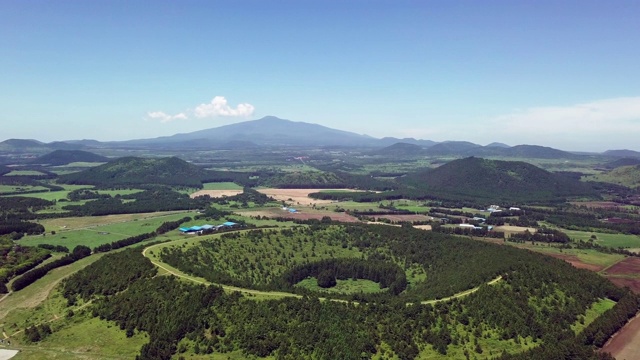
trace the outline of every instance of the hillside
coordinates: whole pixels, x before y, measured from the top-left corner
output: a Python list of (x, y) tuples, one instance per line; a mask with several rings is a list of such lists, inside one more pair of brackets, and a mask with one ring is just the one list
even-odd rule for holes
[(604, 168), (613, 169), (623, 166), (627, 166), (640, 165), (640, 158), (622, 158), (607, 163), (603, 165)]
[(426, 154), (431, 155), (457, 155), (464, 154), (482, 147), (482, 146), (470, 142), (462, 141), (449, 141), (437, 144), (430, 147), (426, 150)]
[(372, 155), (390, 156), (395, 157), (418, 156), (424, 154), (424, 150), (421, 146), (413, 144), (407, 143), (399, 142), (394, 144), (378, 150), (376, 150), (370, 153)]
[(53, 166), (66, 165), (75, 162), (106, 162), (110, 160), (106, 157), (89, 152), (80, 150), (57, 150), (39, 157), (33, 160), (32, 163), (39, 164), (45, 164)]
[(590, 176), (584, 179), (588, 181), (593, 181), (611, 183), (628, 187), (632, 188), (636, 188), (640, 187), (640, 165), (632, 165), (628, 166), (623, 166), (617, 167), (609, 172), (604, 173)]
[(513, 203), (535, 201), (551, 200), (570, 196), (587, 195), (592, 194), (592, 190), (586, 185), (578, 181), (549, 172), (524, 162), (501, 161), (471, 157), (452, 161), (437, 168), (408, 175), (401, 181), (407, 185), (432, 193), (439, 196), (452, 198), (498, 200), (509, 201)]
[(203, 180), (209, 176), (206, 170), (175, 157), (154, 159), (131, 157), (124, 157), (104, 164), (75, 173), (60, 176), (59, 181), (68, 184), (84, 184), (110, 186), (116, 185), (157, 184), (200, 187)]
[(609, 150), (605, 151), (602, 155), (616, 157), (638, 158), (640, 158), (640, 152), (631, 150), (623, 149), (619, 150)]

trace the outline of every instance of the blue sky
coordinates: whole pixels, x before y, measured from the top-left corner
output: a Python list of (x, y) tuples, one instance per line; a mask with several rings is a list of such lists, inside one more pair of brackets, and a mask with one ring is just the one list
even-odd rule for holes
[(272, 115), (375, 136), (411, 137), (435, 140), (464, 140), (484, 144), (498, 140), (511, 145), (536, 144), (572, 150), (640, 149), (640, 26), (638, 1), (450, 1), (126, 1), (0, 1), (0, 138), (33, 138), (43, 141), (75, 139), (119, 140), (154, 137), (198, 130)]

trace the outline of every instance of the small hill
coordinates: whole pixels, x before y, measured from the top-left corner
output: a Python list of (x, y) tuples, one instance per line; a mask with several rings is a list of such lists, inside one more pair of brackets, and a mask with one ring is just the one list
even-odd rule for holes
[(405, 184), (442, 197), (457, 199), (492, 200), (497, 201), (502, 200), (514, 203), (520, 202), (543, 201), (553, 200), (570, 196), (589, 195), (593, 193), (588, 185), (567, 177), (551, 173), (528, 163), (517, 161), (501, 161), (471, 157), (452, 161), (437, 168), (408, 175), (402, 180)]
[(504, 150), (506, 155), (513, 157), (529, 158), (548, 159), (558, 159), (562, 158), (569, 159), (580, 157), (580, 155), (576, 155), (568, 152), (556, 149), (549, 147), (540, 146), (536, 145), (517, 145)]
[(426, 149), (425, 153), (429, 155), (459, 155), (466, 154), (471, 151), (482, 147), (482, 146), (470, 142), (462, 141), (448, 141), (436, 144)]
[(393, 157), (419, 156), (424, 154), (424, 150), (421, 146), (413, 144), (407, 143), (399, 142), (384, 148), (373, 151), (370, 155), (377, 155)]
[(7, 140), (0, 142), (1, 145), (5, 145), (10, 146), (16, 148), (26, 148), (41, 147), (45, 144), (41, 142), (36, 140), (30, 139), (7, 139)]
[(431, 140), (426, 140), (411, 138), (401, 138), (403, 139), (392, 137), (385, 137), (377, 141), (379, 146), (388, 146), (392, 145), (396, 143), (405, 143), (412, 144), (420, 146), (424, 148), (430, 147), (438, 143)]
[(638, 158), (640, 158), (640, 152), (635, 151), (626, 149), (621, 149), (623, 150), (608, 150), (602, 153), (602, 155), (616, 157)]
[(132, 157), (123, 157), (104, 164), (75, 173), (59, 176), (59, 182), (70, 184), (84, 184), (109, 186), (120, 185), (161, 184), (168, 185), (200, 187), (203, 180), (210, 175), (202, 168), (175, 157), (171, 157), (155, 159)]
[(636, 188), (640, 187), (640, 165), (632, 165), (628, 166), (621, 166), (614, 169), (608, 172), (596, 175), (594, 175), (584, 178), (588, 181), (593, 181), (610, 183), (624, 186), (632, 188)]
[(33, 160), (32, 163), (39, 164), (46, 164), (52, 166), (66, 165), (75, 162), (109, 162), (108, 158), (93, 153), (80, 150), (56, 150), (52, 152), (39, 157)]
[(60, 141), (57, 141), (46, 144), (45, 146), (52, 149), (61, 150), (78, 150), (84, 148), (85, 148), (85, 146), (81, 144), (77, 144), (64, 142)]
[(606, 163), (603, 167), (610, 169), (619, 168), (617, 167), (626, 166), (640, 165), (640, 158), (622, 158), (617, 160)]
[(494, 142), (487, 145), (485, 146), (487, 147), (491, 147), (506, 148), (510, 148), (510, 146), (506, 144), (498, 142)]

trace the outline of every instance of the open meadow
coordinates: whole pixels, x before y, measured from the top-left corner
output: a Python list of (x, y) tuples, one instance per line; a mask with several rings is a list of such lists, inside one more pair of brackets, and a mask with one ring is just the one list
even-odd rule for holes
[(42, 220), (41, 224), (47, 229), (44, 235), (27, 236), (20, 240), (20, 244), (34, 246), (41, 244), (61, 245), (72, 249), (78, 245), (84, 245), (93, 248), (97, 246), (137, 235), (154, 231), (164, 222), (174, 221), (194, 214), (187, 212), (160, 212), (158, 213), (150, 213), (115, 215), (88, 217), (79, 217), (61, 218)]

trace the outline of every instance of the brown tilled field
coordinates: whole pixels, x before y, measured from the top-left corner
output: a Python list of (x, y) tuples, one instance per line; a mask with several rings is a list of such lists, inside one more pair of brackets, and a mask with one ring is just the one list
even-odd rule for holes
[(603, 269), (605, 267), (598, 265), (585, 263), (576, 256), (575, 255), (571, 255), (552, 253), (545, 253), (545, 254), (568, 262), (572, 265), (577, 268), (585, 269), (597, 272)]
[(615, 277), (607, 276), (608, 281), (609, 280), (616, 285), (620, 287), (629, 287), (634, 293), (639, 294), (640, 294), (640, 280), (639, 278), (635, 278)]
[[(292, 202), (296, 204), (304, 205), (321, 204), (326, 204), (334, 202), (330, 200), (319, 200), (310, 198), (307, 196), (311, 193), (319, 192), (323, 190), (328, 190), (330, 189), (277, 189), (267, 188), (265, 189), (257, 189), (257, 191), (269, 196), (273, 197), (275, 200), (280, 201)], [(330, 190), (348, 191), (354, 191), (356, 190), (344, 189), (332, 189)]]
[(601, 351), (611, 353), (616, 359), (623, 360), (640, 359), (640, 318), (637, 316), (630, 321), (609, 340), (604, 346)]
[(226, 196), (233, 196), (239, 194), (243, 192), (243, 190), (200, 190), (196, 192), (191, 194), (190, 197), (193, 198), (200, 196), (209, 195), (210, 197), (215, 198)]
[(428, 221), (432, 219), (432, 217), (425, 215), (404, 215), (390, 214), (388, 215), (375, 215), (376, 219), (387, 219), (391, 221), (398, 222), (403, 222), (424, 221)]
[(634, 257), (628, 257), (609, 268), (606, 272), (609, 275), (640, 275), (640, 258)]
[(266, 210), (237, 212), (244, 216), (261, 216), (271, 218), (276, 218), (280, 217), (301, 220), (315, 219), (320, 220), (326, 215), (335, 221), (346, 222), (359, 222), (358, 219), (345, 213), (329, 211), (323, 212), (316, 211), (312, 212), (307, 212), (303, 211), (294, 213), (275, 208)]
[(571, 202), (572, 205), (579, 206), (584, 206), (588, 208), (612, 208), (624, 206), (626, 204), (622, 204), (610, 201), (589, 201), (587, 202)]

